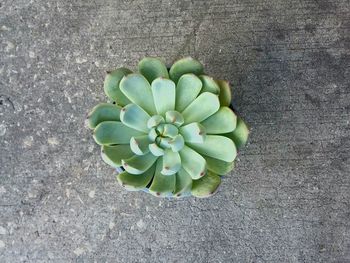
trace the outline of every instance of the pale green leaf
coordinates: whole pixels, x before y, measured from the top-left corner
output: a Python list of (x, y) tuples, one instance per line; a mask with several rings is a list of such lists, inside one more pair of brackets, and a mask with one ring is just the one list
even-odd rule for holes
[(123, 77), (133, 72), (126, 68), (118, 68), (118, 69), (108, 72), (105, 78), (104, 85), (104, 90), (106, 95), (113, 101), (117, 102), (118, 105), (123, 106), (130, 103), (130, 101), (120, 90), (120, 82)]
[(128, 172), (132, 174), (139, 174), (143, 173), (149, 169), (154, 163), (157, 159), (159, 157), (157, 157), (150, 153), (148, 153), (144, 155), (135, 155), (130, 158), (126, 159), (122, 159), (122, 165), (124, 169)]
[(186, 57), (176, 61), (172, 66), (170, 69), (169, 74), (171, 79), (176, 83), (178, 83), (177, 82), (181, 76), (187, 73), (192, 73), (196, 75), (199, 75), (203, 73), (203, 65), (198, 61), (190, 57)]
[(101, 123), (95, 128), (93, 136), (97, 144), (103, 145), (124, 144), (129, 144), (131, 137), (143, 135), (144, 133), (137, 131), (126, 126), (121, 122), (113, 121), (106, 121)]
[(153, 97), (153, 98), (157, 112), (161, 115), (164, 116), (167, 111), (174, 110), (175, 106), (175, 83), (172, 81), (168, 79), (161, 78), (157, 78), (152, 82), (151, 86)]
[(208, 92), (204, 92), (197, 97), (182, 113), (183, 116), (186, 124), (194, 122), (200, 122), (204, 120), (213, 114), (219, 109), (220, 105), (217, 95)]
[(154, 79), (155, 79), (159, 77), (168, 78), (169, 78), (168, 71), (166, 67), (163, 62), (156, 58), (149, 57), (145, 57), (139, 62), (138, 67), (140, 73), (145, 76), (145, 77), (151, 84)]
[(186, 74), (182, 76), (181, 77), (178, 82), (176, 88), (176, 98), (175, 107), (176, 111), (181, 112), (197, 97), (200, 92), (202, 88), (202, 83), (201, 81), (196, 75), (192, 74)]
[(101, 103), (97, 105), (96, 105), (89, 114), (88, 117), (88, 124), (90, 129), (94, 129), (96, 126), (102, 122), (107, 121), (119, 121), (120, 119), (120, 110), (121, 110), (120, 106), (114, 105), (116, 104), (105, 103)]
[(204, 127), (207, 134), (216, 134), (227, 133), (233, 131), (236, 127), (237, 120), (237, 116), (235, 114), (230, 108), (226, 107), (221, 107), (218, 111), (200, 123)]
[(190, 174), (191, 178), (195, 180), (205, 175), (206, 171), (206, 162), (204, 158), (198, 153), (189, 147), (185, 145), (181, 151), (179, 152), (181, 160), (182, 167), (186, 170), (186, 172)]
[(147, 112), (142, 109), (142, 108), (135, 104), (128, 104), (121, 109), (120, 118), (123, 123), (127, 126), (133, 129), (146, 133), (150, 130), (147, 126), (147, 123), (150, 118), (150, 117)]
[(202, 178), (193, 182), (192, 186), (192, 190), (191, 192), (193, 196), (201, 198), (208, 197), (214, 194), (218, 188), (221, 182), (221, 177), (216, 174), (209, 171), (208, 171), (206, 175)]
[(126, 76), (121, 80), (120, 85), (120, 89), (128, 99), (142, 108), (150, 115), (156, 115), (156, 110), (154, 104), (153, 97), (150, 84), (145, 77), (139, 74), (133, 73), (135, 74), (130, 74)]

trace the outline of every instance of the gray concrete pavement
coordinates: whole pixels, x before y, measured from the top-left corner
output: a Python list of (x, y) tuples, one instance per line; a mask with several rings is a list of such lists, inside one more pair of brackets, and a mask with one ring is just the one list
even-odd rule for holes
[[(156, 1), (134, 0), (83, 1), (3, 0), (0, 4), (0, 246), (0, 262), (317, 262), (350, 262), (350, 95), (349, 91), (350, 81), (350, 5), (348, 0), (273, 0)], [(191, 55), (202, 61), (212, 76), (229, 80), (234, 86), (234, 106), (252, 128), (249, 145), (240, 154), (236, 169), (224, 181), (219, 192), (210, 199), (185, 199), (174, 201), (158, 199), (146, 194), (126, 192), (116, 184), (112, 169), (101, 161), (99, 151), (84, 123), (86, 112), (96, 104), (106, 100), (102, 88), (105, 71), (123, 65), (133, 68), (139, 59), (147, 55), (161, 57), (169, 63), (180, 57)]]

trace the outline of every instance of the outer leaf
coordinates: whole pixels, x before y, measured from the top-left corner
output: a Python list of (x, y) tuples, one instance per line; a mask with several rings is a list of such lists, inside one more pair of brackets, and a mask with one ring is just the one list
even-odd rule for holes
[(146, 78), (139, 74), (130, 74), (122, 79), (120, 83), (120, 89), (128, 99), (142, 108), (148, 113), (152, 115), (156, 114), (156, 110), (154, 104), (153, 97), (150, 85)]
[(113, 101), (117, 102), (118, 105), (123, 106), (130, 103), (130, 100), (120, 91), (120, 87), (119, 87), (121, 79), (125, 76), (133, 72), (126, 68), (119, 68), (115, 70), (107, 73), (104, 83), (104, 90), (106, 95)]
[(189, 192), (191, 192), (192, 184), (192, 179), (190, 175), (182, 168), (183, 169), (180, 169), (176, 175), (176, 183), (174, 193), (177, 197), (179, 197), (183, 194), (185, 194)]
[(203, 178), (202, 178), (193, 182), (192, 189), (192, 195), (196, 197), (202, 198), (212, 196), (210, 195), (214, 194), (221, 182), (221, 178), (217, 175), (216, 174), (209, 171), (208, 172)]
[(167, 123), (171, 123), (177, 126), (177, 127), (181, 126), (184, 122), (183, 116), (178, 112), (176, 111), (167, 111), (166, 114), (166, 119)]
[(156, 58), (148, 57), (146, 57), (141, 60), (138, 65), (139, 72), (146, 77), (150, 84), (155, 79), (159, 77), (168, 78), (169, 78), (168, 71), (166, 67), (163, 62)]
[(205, 129), (208, 135), (209, 134), (216, 134), (227, 133), (233, 131), (236, 127), (237, 120), (237, 116), (235, 114), (230, 108), (226, 107), (221, 107), (219, 110), (208, 118), (204, 120), (201, 124)]
[(223, 106), (227, 106), (229, 107), (231, 103), (232, 98), (230, 85), (229, 84), (227, 81), (222, 80), (218, 80), (216, 81), (220, 88), (219, 100), (222, 107)]
[(200, 123), (194, 122), (181, 127), (179, 129), (180, 135), (181, 133), (183, 137), (185, 141), (186, 142), (201, 143), (204, 141), (206, 133), (204, 128)]
[(232, 162), (227, 162), (213, 158), (208, 156), (202, 155), (206, 161), (208, 170), (209, 170), (220, 175), (225, 175), (231, 171), (234, 167), (234, 161)]
[(127, 126), (133, 129), (146, 133), (149, 131), (147, 124), (147, 123), (150, 118), (150, 117), (147, 112), (146, 112), (136, 104), (129, 104), (127, 105), (121, 109), (120, 118), (123, 123)]
[(144, 133), (137, 131), (126, 126), (123, 123), (115, 121), (106, 121), (101, 123), (95, 128), (93, 136), (97, 144), (103, 145), (124, 144), (129, 144), (131, 137), (143, 135)]
[(102, 145), (101, 152), (102, 158), (105, 162), (113, 167), (120, 167), (121, 165), (121, 161), (122, 159), (126, 159), (131, 157), (134, 155), (129, 146), (130, 145), (122, 145), (108, 146), (104, 145), (103, 147)]
[(186, 74), (182, 76), (181, 76), (177, 84), (176, 89), (176, 105), (175, 107), (178, 112), (182, 112), (198, 95), (200, 92), (202, 88), (202, 83), (201, 81), (196, 75), (192, 74)]
[(128, 172), (132, 174), (141, 174), (148, 170), (154, 163), (157, 159), (158, 157), (155, 156), (150, 153), (148, 153), (144, 155), (135, 155), (128, 159), (122, 159), (122, 164), (124, 169)]
[(167, 149), (163, 157), (163, 166), (161, 172), (164, 175), (172, 175), (176, 173), (180, 170), (181, 166), (181, 162), (180, 155), (176, 152), (171, 151), (173, 150)]
[(145, 172), (141, 174), (137, 175), (131, 174), (125, 171), (117, 175), (117, 180), (121, 186), (125, 187), (127, 190), (131, 191), (135, 191), (145, 189), (152, 179), (154, 175), (155, 171), (155, 163), (152, 167)]
[(218, 96), (208, 92), (204, 92), (195, 99), (182, 113), (183, 116), (186, 124), (193, 122), (200, 122), (204, 120), (213, 114), (219, 109), (220, 105), (218, 98)]
[(212, 77), (206, 75), (203, 75), (199, 76), (199, 77), (202, 82), (203, 86), (203, 87), (201, 91), (202, 93), (205, 92), (210, 92), (214, 94), (219, 95), (220, 91), (220, 89), (218, 85)]
[(185, 145), (181, 151), (179, 152), (181, 159), (182, 166), (191, 177), (195, 180), (205, 175), (206, 171), (206, 162), (204, 158), (202, 156), (192, 149)]
[(232, 140), (233, 140), (237, 148), (239, 149), (246, 144), (249, 134), (249, 129), (243, 120), (242, 120), (239, 116), (237, 120), (237, 124), (236, 128), (233, 132), (225, 134), (224, 135), (228, 137)]
[(188, 143), (189, 146), (201, 154), (209, 156), (223, 161), (230, 162), (234, 161), (235, 158), (237, 154), (235, 145), (232, 140), (224, 136), (214, 135), (206, 135), (206, 137), (203, 143)]
[(90, 129), (94, 129), (99, 123), (106, 121), (119, 121), (120, 110), (121, 108), (117, 105), (112, 104), (108, 103), (101, 103), (97, 105), (96, 105), (89, 114), (88, 117), (88, 124)]
[(174, 63), (171, 68), (169, 72), (170, 77), (176, 84), (177, 82), (181, 76), (187, 73), (192, 73), (196, 75), (199, 75), (203, 73), (203, 65), (198, 61), (190, 57), (186, 57), (179, 60)]
[(166, 111), (174, 110), (175, 106), (175, 84), (172, 80), (162, 78), (158, 78), (153, 81), (151, 86), (152, 90), (153, 97), (156, 109), (158, 113), (159, 114), (165, 116)]
[(138, 155), (143, 155), (149, 152), (149, 147), (150, 141), (148, 135), (145, 135), (137, 137), (132, 137), (130, 141), (130, 147), (133, 152)]

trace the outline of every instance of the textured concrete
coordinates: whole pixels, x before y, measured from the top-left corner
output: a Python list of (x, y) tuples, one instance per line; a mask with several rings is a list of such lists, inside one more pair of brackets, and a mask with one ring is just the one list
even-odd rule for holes
[[(350, 92), (350, 4), (348, 0), (219, 0), (209, 1), (187, 0), (133, 0), (110, 0), (106, 1), (84, 0), (1, 0), (0, 5), (0, 145), (1, 150), (0, 189), (0, 262), (350, 262)], [(83, 123), (87, 112), (95, 104), (106, 100), (101, 88), (105, 71), (123, 65), (133, 68), (144, 55), (160, 56), (169, 63), (185, 55), (192, 55), (202, 61), (211, 75), (231, 81), (234, 86), (234, 105), (252, 128), (250, 143), (241, 153), (234, 172), (226, 177), (218, 194), (209, 199), (161, 200), (142, 193), (127, 193), (116, 184), (112, 169), (100, 161), (99, 150)]]

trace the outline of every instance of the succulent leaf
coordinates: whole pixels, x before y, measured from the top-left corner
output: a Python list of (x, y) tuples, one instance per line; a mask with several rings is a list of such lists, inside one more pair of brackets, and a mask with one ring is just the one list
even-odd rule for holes
[(202, 83), (200, 79), (195, 75), (190, 73), (191, 74), (185, 74), (181, 76), (177, 84), (176, 89), (176, 107), (175, 107), (177, 111), (181, 112), (197, 97), (200, 92), (202, 88)]
[(157, 162), (156, 168), (152, 183), (149, 189), (151, 194), (155, 195), (156, 196), (166, 196), (170, 194), (174, 191), (175, 187), (176, 179), (175, 174), (169, 175), (163, 175), (161, 172), (163, 168), (163, 162), (162, 157), (160, 157)]
[(89, 114), (88, 117), (88, 125), (90, 129), (94, 129), (99, 123), (106, 121), (120, 121), (120, 116), (119, 118), (121, 108), (117, 105), (112, 104), (108, 103), (101, 103), (97, 105), (96, 105)]
[(200, 123), (196, 122), (194, 122), (181, 127), (180, 128), (179, 130), (183, 137), (185, 141), (185, 142), (202, 143), (204, 140), (206, 133), (205, 129)]
[(103, 145), (124, 144), (129, 144), (131, 137), (143, 135), (144, 133), (137, 131), (126, 126), (121, 122), (115, 121), (106, 121), (101, 123), (95, 128), (93, 136), (97, 144)]
[(247, 140), (248, 140), (249, 130), (248, 126), (245, 123), (239, 116), (237, 119), (237, 124), (236, 128), (233, 132), (225, 134), (223, 134), (232, 140), (233, 140), (237, 148), (238, 149), (239, 149), (246, 144)]
[(202, 93), (205, 92), (210, 92), (214, 94), (219, 95), (220, 91), (220, 88), (216, 82), (213, 78), (206, 75), (203, 75), (199, 76), (200, 80), (202, 81), (203, 87), (201, 91)]
[(135, 175), (136, 174), (131, 174), (125, 171), (117, 175), (117, 180), (121, 186), (125, 187), (127, 190), (134, 191), (141, 190), (147, 187), (147, 186), (151, 181), (154, 175), (155, 169), (155, 164), (153, 164), (151, 168), (148, 169), (148, 170), (141, 174)]
[(229, 82), (222, 80), (218, 80), (216, 81), (219, 86), (220, 90), (219, 97), (219, 99), (221, 106), (225, 106), (229, 107), (231, 104), (232, 97), (231, 92), (231, 88), (229, 84)]
[(163, 156), (164, 154), (164, 150), (155, 143), (153, 143), (149, 145), (149, 149), (151, 153), (155, 156)]
[(121, 109), (120, 116), (121, 121), (127, 126), (133, 129), (146, 133), (148, 133), (149, 129), (147, 125), (147, 123), (150, 118), (150, 117), (147, 112), (146, 112), (136, 104), (128, 104)]
[(175, 106), (175, 84), (172, 80), (162, 78), (158, 78), (153, 81), (151, 86), (152, 90), (153, 97), (156, 109), (159, 115), (165, 116), (166, 111), (174, 110)]
[(227, 133), (232, 131), (236, 128), (237, 118), (237, 117), (231, 109), (227, 107), (221, 107), (218, 111), (200, 123), (204, 127), (207, 134), (218, 134)]
[(206, 135), (205, 139), (203, 143), (187, 143), (189, 146), (199, 153), (211, 157), (224, 161), (229, 162), (233, 162), (236, 157), (237, 153), (236, 151), (236, 147), (232, 140), (224, 136), (216, 135)]
[(123, 106), (131, 102), (130, 101), (120, 90), (120, 87), (119, 87), (121, 79), (125, 76), (133, 72), (126, 68), (118, 68), (118, 69), (108, 72), (105, 78), (104, 85), (104, 90), (106, 95), (113, 101), (117, 102), (118, 105)]
[(207, 197), (214, 194), (221, 182), (221, 178), (217, 175), (216, 174), (209, 171), (208, 172), (203, 178), (193, 181), (192, 190), (191, 192), (193, 196), (201, 198)]
[(132, 137), (130, 140), (130, 147), (132, 151), (133, 152), (138, 155), (143, 155), (149, 152), (149, 144), (151, 143), (149, 139), (148, 135), (142, 135), (144, 136)]
[(200, 122), (204, 120), (213, 114), (219, 109), (220, 105), (218, 98), (218, 96), (208, 92), (204, 92), (197, 97), (182, 113), (183, 116), (186, 124), (193, 122)]
[(149, 114), (152, 115), (156, 114), (156, 110), (154, 104), (153, 97), (150, 85), (146, 78), (139, 74), (133, 73), (135, 74), (130, 74), (124, 77), (120, 82), (120, 89), (122, 92), (128, 99), (142, 108)]
[(183, 117), (179, 112), (175, 111), (167, 111), (166, 114), (166, 121), (167, 123), (171, 123), (177, 126), (177, 127), (181, 126), (184, 122), (184, 118)]
[(192, 179), (190, 175), (182, 168), (177, 172), (176, 177), (176, 183), (174, 193), (177, 197), (179, 197), (183, 194), (188, 194), (186, 193), (191, 192), (192, 186)]
[(225, 175), (231, 171), (234, 167), (234, 161), (230, 162), (226, 162), (218, 159), (203, 155), (202, 155), (206, 161), (208, 170), (220, 175)]
[(180, 170), (181, 166), (181, 161), (180, 156), (178, 152), (173, 152), (172, 150), (168, 149), (166, 149), (163, 158), (163, 166), (161, 172), (164, 175), (172, 175), (176, 173)]
[(138, 65), (139, 72), (150, 82), (151, 84), (154, 79), (161, 77), (165, 78), (169, 78), (168, 71), (164, 63), (158, 59), (150, 57), (146, 57), (141, 60)]
[(163, 117), (159, 115), (155, 115), (153, 116), (149, 119), (147, 123), (147, 127), (150, 129), (156, 127), (160, 124), (165, 122)]
[(180, 134), (179, 134), (173, 138), (169, 143), (170, 143), (170, 148), (171, 146), (172, 151), (177, 152), (181, 150), (184, 146), (184, 140), (182, 135)]
[(195, 180), (205, 175), (206, 169), (206, 162), (204, 158), (198, 153), (189, 147), (185, 145), (181, 151), (179, 152), (182, 164), (182, 166), (191, 177)]
[(169, 74), (171, 79), (176, 83), (178, 83), (177, 82), (181, 76), (187, 73), (192, 73), (196, 75), (198, 75), (202, 74), (204, 69), (202, 64), (198, 61), (190, 57), (186, 57), (176, 61), (172, 66), (170, 69)]
[(122, 165), (124, 169), (128, 172), (132, 174), (139, 174), (143, 173), (149, 169), (155, 162), (157, 159), (157, 157), (150, 153), (148, 153), (144, 155), (135, 155), (130, 158), (126, 159), (122, 159)]
[(129, 145), (123, 144), (124, 145), (119, 145), (111, 146), (103, 145), (101, 149), (101, 152), (102, 158), (105, 162), (113, 167), (120, 167), (121, 165), (121, 160), (126, 158), (126, 159), (131, 157), (135, 154), (131, 151)]
[(162, 132), (162, 136), (167, 137), (173, 138), (178, 135), (178, 130), (176, 126), (172, 124), (164, 124), (163, 127)]

